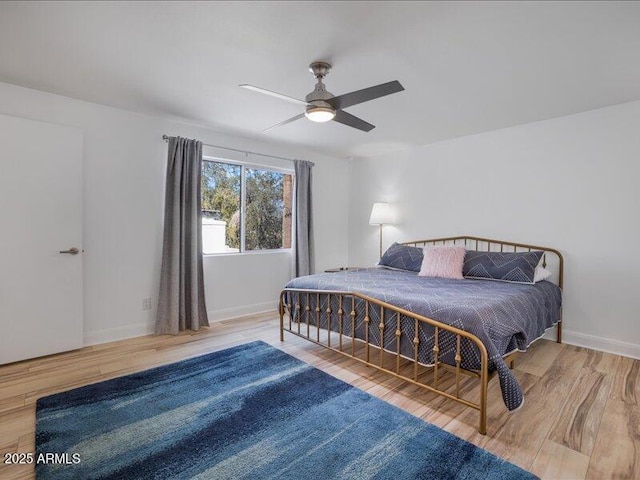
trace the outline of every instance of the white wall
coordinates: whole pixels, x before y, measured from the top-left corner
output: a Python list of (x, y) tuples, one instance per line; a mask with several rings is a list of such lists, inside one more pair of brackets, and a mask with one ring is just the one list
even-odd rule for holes
[(391, 242), (466, 234), (559, 248), (565, 257), (564, 338), (568, 342), (640, 357), (640, 328), (638, 323), (640, 308), (640, 257), (634, 247), (640, 235), (639, 210), (640, 102), (634, 102), (551, 120), (455, 139), (366, 160), (356, 160), (351, 163), (351, 189), (349, 244), (349, 259), (351, 265), (369, 265), (377, 259), (377, 229), (368, 225), (368, 215), (373, 201), (390, 201), (400, 218), (397, 225), (385, 228), (385, 249)]
[[(162, 118), (147, 116), (7, 84), (0, 83), (0, 114), (77, 127), (83, 131), (84, 187), (84, 318), (85, 340), (87, 344), (144, 334), (151, 331), (155, 316), (161, 254), (166, 143), (160, 138), (163, 134), (187, 136), (208, 143), (292, 158), (300, 158), (314, 161), (316, 256), (318, 269), (346, 264), (347, 240), (347, 162), (301, 149), (243, 138)], [(213, 319), (275, 308), (279, 291), (290, 276), (291, 255), (280, 253), (206, 258), (207, 305)], [(143, 297), (152, 297), (152, 311), (142, 311)]]

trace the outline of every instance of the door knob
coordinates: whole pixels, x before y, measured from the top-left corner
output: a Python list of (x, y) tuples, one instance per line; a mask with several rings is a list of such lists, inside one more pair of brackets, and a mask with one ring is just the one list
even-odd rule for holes
[(61, 254), (65, 254), (76, 255), (79, 253), (79, 249), (75, 247), (73, 247), (68, 250), (64, 250), (59, 252)]

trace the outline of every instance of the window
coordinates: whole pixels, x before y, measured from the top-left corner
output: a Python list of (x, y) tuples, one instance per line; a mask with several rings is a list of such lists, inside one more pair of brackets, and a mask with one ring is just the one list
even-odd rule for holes
[(203, 253), (207, 254), (284, 249), (291, 248), (293, 174), (258, 166), (229, 163), (225, 161), (203, 160), (202, 173)]

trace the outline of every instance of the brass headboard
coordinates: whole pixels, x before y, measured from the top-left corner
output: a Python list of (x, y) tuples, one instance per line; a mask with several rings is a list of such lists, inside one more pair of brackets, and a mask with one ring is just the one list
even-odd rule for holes
[(456, 237), (450, 237), (403, 242), (403, 244), (412, 246), (441, 245), (455, 245), (464, 246), (467, 250), (484, 251), (514, 252), (521, 251), (543, 251), (542, 266), (551, 270), (554, 274), (551, 278), (562, 290), (563, 286), (563, 256), (557, 249), (513, 242), (470, 236), (458, 236)]

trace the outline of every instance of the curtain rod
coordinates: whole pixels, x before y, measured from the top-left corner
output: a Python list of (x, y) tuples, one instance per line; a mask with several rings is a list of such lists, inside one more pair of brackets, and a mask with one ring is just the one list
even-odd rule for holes
[[(289, 161), (293, 162), (293, 159), (277, 156), (248, 151), (242, 150), (221, 146), (203, 143), (203, 145), (210, 147), (242, 153), (246, 155), (258, 155), (264, 157), (272, 158), (277, 159)], [(164, 141), (168, 142), (170, 137), (166, 134), (161, 137)], [(316, 165), (312, 162), (312, 167)]]

